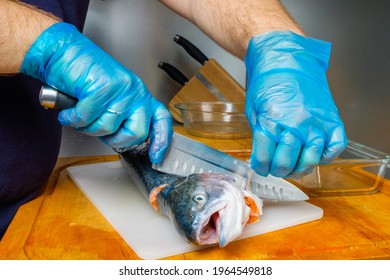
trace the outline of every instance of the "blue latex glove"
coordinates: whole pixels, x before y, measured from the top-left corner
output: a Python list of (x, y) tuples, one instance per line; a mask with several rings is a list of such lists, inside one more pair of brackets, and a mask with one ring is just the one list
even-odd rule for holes
[(160, 102), (153, 98), (139, 77), (119, 63), (71, 25), (64, 23), (56, 23), (43, 32), (33, 44), (26, 55), (21, 68), (21, 72), (38, 79), (48, 85), (79, 99), (75, 108), (60, 111), (59, 120), (62, 125), (71, 126), (88, 135), (97, 136), (104, 142), (115, 148), (121, 148), (142, 142), (149, 136), (150, 140), (149, 154), (152, 162), (156, 163), (162, 160), (173, 133), (171, 116), (169, 112)]
[(346, 148), (347, 140), (343, 124), (333, 100), (327, 83), (326, 74), (330, 52), (330, 43), (310, 38), (304, 37), (288, 31), (274, 31), (253, 37), (250, 41), (245, 59), (248, 80), (245, 110), (253, 131), (253, 147), (251, 159), (252, 168), (261, 175), (265, 176), (269, 174), (279, 177), (300, 177), (312, 171), (316, 164), (328, 164)]

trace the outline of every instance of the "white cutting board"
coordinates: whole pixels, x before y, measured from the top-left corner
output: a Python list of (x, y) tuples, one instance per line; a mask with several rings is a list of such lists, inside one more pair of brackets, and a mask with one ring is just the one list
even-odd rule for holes
[[(157, 259), (197, 250), (205, 247), (188, 244), (178, 233), (169, 219), (156, 211), (150, 206), (131, 179), (125, 172), (121, 165), (120, 161), (114, 161), (87, 165), (75, 166), (67, 168), (68, 173), (81, 190), (105, 217), (140, 258), (147, 259)], [(288, 227), (323, 218), (323, 209), (306, 202), (280, 202), (268, 201), (264, 203), (263, 214), (258, 222), (247, 226), (239, 239), (245, 238)]]

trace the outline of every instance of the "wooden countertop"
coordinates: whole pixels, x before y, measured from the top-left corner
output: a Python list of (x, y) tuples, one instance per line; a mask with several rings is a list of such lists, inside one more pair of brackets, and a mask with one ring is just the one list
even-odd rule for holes
[[(324, 209), (324, 217), (319, 220), (245, 239), (233, 242), (224, 248), (214, 247), (166, 258), (179, 260), (226, 259), (377, 259), (390, 259), (390, 183), (387, 179), (379, 193), (369, 195), (313, 197), (308, 202)], [(65, 168), (72, 165), (118, 160), (117, 155), (101, 156), (60, 158), (48, 182), (44, 194), (21, 207), (5, 235), (0, 243), (0, 259), (140, 259), (66, 174)], [(250, 139), (228, 140), (205, 139), (193, 137), (211, 146), (243, 159), (249, 156), (251, 144)], [(181, 128), (175, 128), (179, 133), (186, 134)]]

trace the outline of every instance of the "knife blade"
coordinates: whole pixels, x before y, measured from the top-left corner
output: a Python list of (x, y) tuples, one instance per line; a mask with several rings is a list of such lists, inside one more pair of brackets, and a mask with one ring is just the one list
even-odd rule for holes
[[(242, 161), (229, 155), (192, 139), (174, 132), (171, 144), (162, 162), (153, 165), (153, 168), (165, 173), (183, 176), (187, 176), (193, 173), (214, 172), (231, 176), (235, 178), (240, 187), (244, 188), (248, 186), (253, 193), (261, 198), (284, 201), (300, 201), (310, 199), (307, 195), (294, 185), (283, 179), (268, 175), (267, 177), (261, 176), (252, 171), (248, 162)], [(43, 86), (40, 91), (39, 100), (41, 105), (47, 108), (65, 109), (73, 107), (77, 104), (77, 99), (69, 96), (59, 91), (48, 86)], [(115, 152), (120, 153), (126, 151), (127, 148), (113, 148)]]
[(294, 185), (283, 179), (268, 175), (267, 177), (261, 176), (251, 170), (249, 163), (240, 160), (227, 154), (203, 144), (190, 138), (174, 133), (171, 144), (162, 162), (153, 166), (155, 169), (165, 173), (187, 176), (193, 173), (214, 172), (228, 175), (234, 177), (239, 185), (243, 188), (248, 185), (251, 191), (258, 196), (267, 199), (285, 201), (300, 201), (310, 199), (306, 194)]

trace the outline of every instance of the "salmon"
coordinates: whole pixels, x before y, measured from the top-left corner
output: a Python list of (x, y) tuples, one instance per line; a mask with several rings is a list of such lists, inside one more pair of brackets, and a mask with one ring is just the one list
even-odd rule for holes
[(206, 245), (217, 244), (222, 248), (240, 236), (246, 225), (258, 221), (262, 212), (262, 200), (250, 192), (240, 187), (233, 177), (215, 173), (195, 173), (185, 177), (163, 173), (154, 169), (148, 155), (149, 144), (145, 142), (131, 147), (124, 152), (120, 153), (120, 158), (126, 172), (132, 179), (149, 203), (155, 210), (169, 218), (181, 236), (188, 242), (195, 245)]

